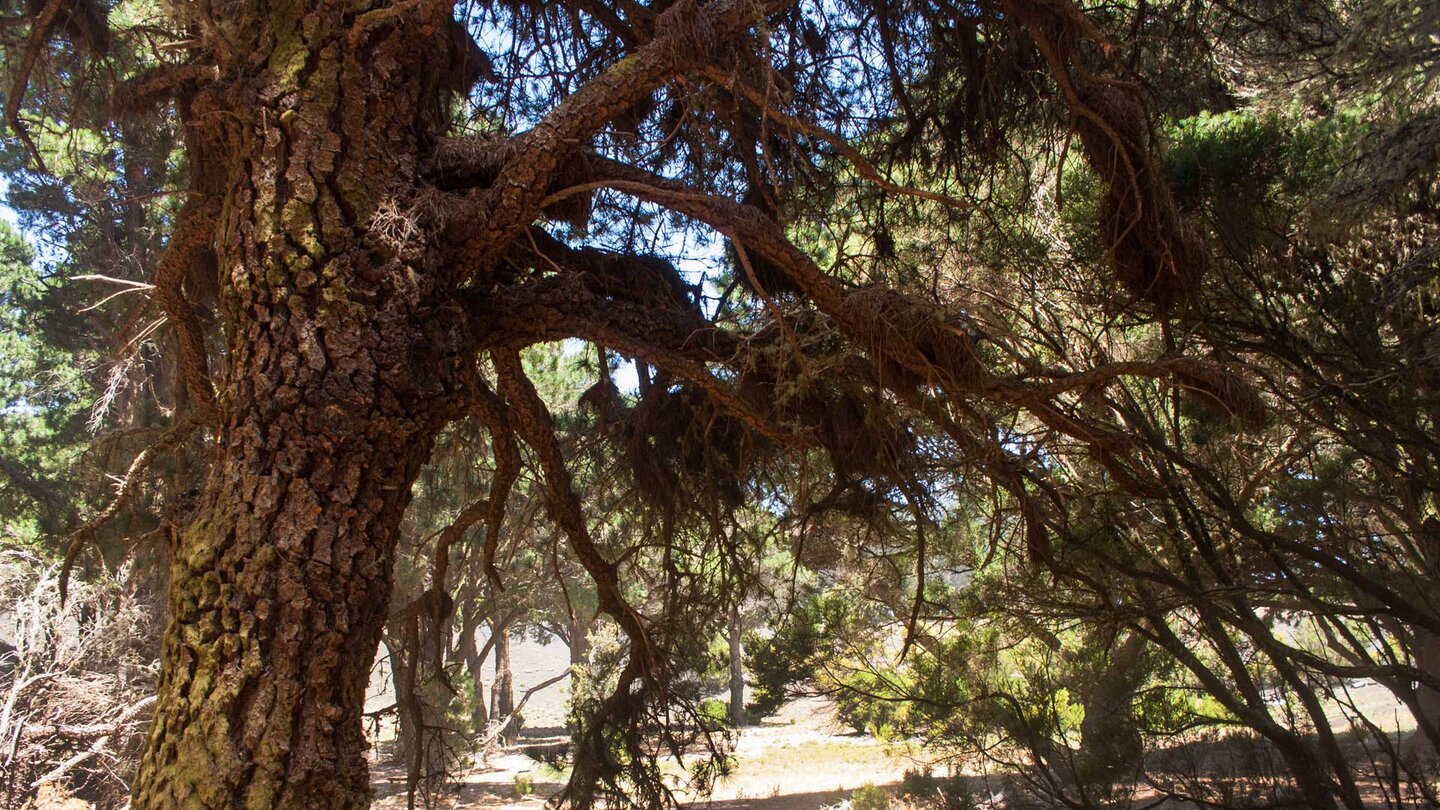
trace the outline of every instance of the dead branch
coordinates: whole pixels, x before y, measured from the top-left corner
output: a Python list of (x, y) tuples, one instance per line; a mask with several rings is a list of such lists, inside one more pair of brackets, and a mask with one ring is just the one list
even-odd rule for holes
[(476, 743), (475, 748), (483, 758), (486, 754), (518, 718), (522, 717), (523, 709), (533, 695), (547, 688), (556, 684), (570, 676), (570, 670), (568, 669), (546, 680), (527, 689), (510, 714), (503, 718), (499, 718), (492, 721), (492, 729)]
[[(152, 695), (130, 706), (112, 723), (94, 726), (53, 726), (54, 732), (57, 736), (63, 736), (75, 739), (93, 739), (91, 745), (85, 750), (70, 757), (47, 773), (31, 783), (31, 789), (37, 789), (44, 784), (57, 781), (65, 776), (76, 767), (96, 756), (107, 752), (107, 748), (110, 738), (126, 728), (142, 712), (148, 709), (154, 704), (156, 697)], [(26, 731), (34, 733), (36, 729), (32, 727)]]

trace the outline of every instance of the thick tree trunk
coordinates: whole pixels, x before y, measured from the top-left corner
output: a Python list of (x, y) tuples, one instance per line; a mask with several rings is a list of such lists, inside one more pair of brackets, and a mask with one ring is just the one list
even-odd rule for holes
[(235, 52), (222, 66), (220, 81), (230, 90), (195, 101), (211, 108), (192, 112), (192, 126), (216, 127), (204, 136), (224, 143), (226, 184), (212, 229), (228, 348), (215, 406), (215, 460), (194, 520), (183, 533), (172, 559), (168, 626), (155, 718), (134, 786), (133, 807), (350, 808), (368, 805), (369, 789), (361, 720), (365, 688), (390, 597), (393, 552), (411, 486), (440, 428), (454, 413), (463, 343), (442, 282), (427, 274), (425, 247), (397, 243), (380, 219), (412, 198), (426, 133), (435, 131), (449, 52), (448, 18), (420, 21), (403, 13), (376, 18), (364, 4), (280, 2), (223, 6), (219, 29)]
[[(358, 437), (333, 443), (281, 430), (274, 453), (258, 442), (238, 441), (211, 486), (209, 502), (186, 535), (171, 567), (170, 620), (156, 715), (136, 786), (135, 808), (188, 806), (359, 807), (368, 803), (368, 780), (361, 723), (364, 694), (388, 598), (395, 531), (413, 478), (429, 445), (424, 441), (383, 442), (384, 453)], [(282, 465), (307, 474), (281, 472)]]
[[(1414, 649), (1413, 654), (1416, 667), (1430, 675), (1440, 675), (1440, 636), (1417, 626), (1414, 631)], [(1416, 712), (1421, 716), (1416, 719), (1422, 728), (1440, 729), (1440, 691), (1423, 682), (1417, 684)], [(1416, 535), (1431, 570), (1440, 569), (1440, 524), (1430, 518)]]

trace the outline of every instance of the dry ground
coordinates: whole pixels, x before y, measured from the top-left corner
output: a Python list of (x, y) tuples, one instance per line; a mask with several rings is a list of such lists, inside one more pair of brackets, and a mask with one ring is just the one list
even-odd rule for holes
[[(835, 720), (833, 705), (822, 699), (806, 699), (794, 702), (764, 724), (744, 729), (737, 742), (735, 774), (719, 783), (710, 801), (719, 810), (812, 810), (837, 804), (863, 785), (897, 786), (907, 769), (925, 769), (919, 753), (853, 733)], [(519, 746), (493, 754), (490, 761), (464, 772), (436, 807), (535, 810), (563, 786), (565, 775), (525, 755), (523, 739)], [(517, 695), (566, 669), (569, 653), (562, 643), (540, 645), (532, 641), (517, 641), (512, 649)], [(564, 682), (536, 694), (526, 708), (526, 737), (532, 739), (562, 736), (568, 685)], [(1408, 731), (1414, 724), (1408, 713), (1380, 686), (1358, 683), (1351, 696), (1362, 711), (1386, 731)], [(373, 768), (378, 810), (405, 809), (404, 768), (378, 763)], [(393, 696), (384, 693), (382, 679), (378, 677), (369, 702), (373, 708), (393, 703)], [(978, 797), (992, 792), (979, 776), (970, 786)], [(1337, 729), (1345, 727), (1337, 708), (1332, 719)], [(528, 792), (516, 789), (528, 782)]]
[[(736, 768), (734, 775), (721, 781), (710, 800), (717, 808), (771, 810), (811, 810), (840, 802), (861, 786), (897, 784), (906, 769), (918, 766), (905, 750), (850, 732), (836, 723), (832, 704), (816, 698), (794, 702), (765, 724), (742, 730), (735, 750)], [(563, 783), (563, 774), (523, 754), (523, 743), (492, 757), (488, 764), (465, 773), (439, 807), (456, 808), (507, 808), (537, 810)], [(378, 810), (405, 808), (403, 769), (379, 767), (375, 772)], [(529, 780), (532, 792), (522, 796), (516, 785)]]

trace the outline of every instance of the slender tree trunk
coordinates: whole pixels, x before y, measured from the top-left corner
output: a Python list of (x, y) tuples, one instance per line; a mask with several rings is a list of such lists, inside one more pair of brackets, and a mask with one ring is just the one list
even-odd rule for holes
[(223, 91), (193, 101), (190, 122), (222, 145), (226, 165), (193, 167), (226, 177), (221, 205), (196, 205), (214, 221), (191, 223), (209, 236), (219, 271), (227, 349), (214, 407), (215, 458), (194, 519), (181, 536), (170, 569), (169, 617), (155, 717), (134, 786), (133, 808), (359, 808), (370, 802), (362, 719), (364, 692), (391, 594), (393, 553), (413, 480), (430, 453), (435, 434), (456, 412), (463, 341), (442, 282), (427, 274), (425, 250), (387, 238), (381, 217), (413, 198), (426, 133), (436, 131), (450, 55), (447, 19), (416, 20), (424, 5), (377, 21), (366, 3), (271, 2), (216, 6), (216, 24), (233, 52), (220, 68)]
[(484, 618), (473, 605), (465, 608), (465, 616), (457, 646), (459, 655), (463, 662), (471, 681), (473, 692), (469, 699), (472, 726), (475, 734), (483, 737), (489, 718), (484, 687), (484, 659), (476, 642), (475, 635)]
[(518, 721), (511, 716), (514, 711), (514, 696), (510, 641), (508, 624), (493, 626), (495, 659), (494, 667), (495, 679), (492, 688), (492, 718), (497, 721), (506, 723), (506, 727), (502, 733), (501, 738), (509, 742), (518, 730)]
[(396, 738), (389, 760), (394, 763), (404, 763), (409, 761), (418, 736), (413, 705), (416, 698), (412, 686), (414, 680), (410, 664), (409, 654), (400, 643), (392, 643), (387, 635), (382, 641), (386, 646), (390, 662), (391, 678), (396, 704)]
[(569, 648), (569, 663), (573, 667), (587, 663), (590, 647), (589, 634), (594, 622), (594, 616), (577, 609), (571, 619), (568, 644)]
[(746, 718), (744, 694), (745, 685), (743, 667), (743, 651), (742, 626), (739, 605), (732, 607), (729, 619), (728, 631), (730, 672), (729, 685), (729, 713), (731, 724), (736, 727), (744, 726)]

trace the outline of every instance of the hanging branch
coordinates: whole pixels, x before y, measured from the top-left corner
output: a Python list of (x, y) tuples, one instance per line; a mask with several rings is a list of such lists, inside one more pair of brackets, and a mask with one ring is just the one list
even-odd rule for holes
[(176, 228), (155, 270), (154, 293), (168, 319), (175, 325), (179, 340), (179, 368), (185, 387), (196, 407), (198, 420), (207, 421), (213, 417), (214, 389), (210, 376), (203, 328), (182, 286), (196, 269), (213, 272), (212, 240), (220, 212), (219, 200), (198, 191), (192, 191), (178, 215)]
[(35, 65), (46, 47), (51, 34), (57, 22), (64, 0), (48, 0), (33, 20), (9, 92), (5, 109), (5, 118), (8, 125), (25, 146), (40, 173), (49, 174), (45, 162), (31, 136), (27, 124), (20, 118), (20, 109), (28, 90), (29, 81)]
[(553, 516), (567, 536), (573, 551), (596, 585), (601, 610), (620, 625), (634, 645), (634, 654), (648, 675), (658, 675), (661, 666), (650, 644), (639, 613), (626, 601), (622, 593), (616, 565), (606, 559), (595, 544), (584, 519), (583, 510), (556, 434), (553, 417), (524, 371), (518, 353), (492, 352), (491, 357), (504, 392), (511, 407), (516, 429), (536, 453), (540, 463)]
[(170, 428), (160, 437), (136, 456), (122, 478), (114, 498), (99, 514), (69, 534), (66, 550), (59, 577), (59, 592), (62, 606), (67, 598), (69, 576), (74, 563), (85, 546), (96, 539), (98, 532), (121, 512), (135, 492), (141, 479), (156, 459), (187, 440), (200, 424), (196, 419), (185, 419)]
[(484, 559), (485, 575), (495, 595), (505, 590), (496, 563), (502, 527), (510, 494), (521, 469), (521, 459), (516, 435), (510, 419), (509, 406), (477, 377), (474, 383), (476, 388), (474, 402), (476, 413), (489, 432), (496, 467), (490, 481), (485, 518)]

